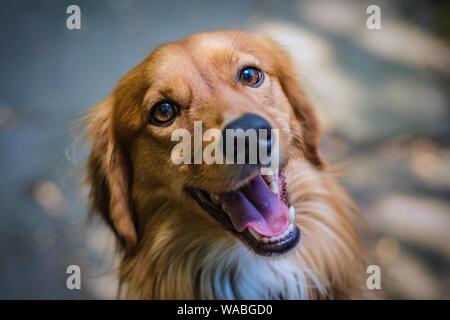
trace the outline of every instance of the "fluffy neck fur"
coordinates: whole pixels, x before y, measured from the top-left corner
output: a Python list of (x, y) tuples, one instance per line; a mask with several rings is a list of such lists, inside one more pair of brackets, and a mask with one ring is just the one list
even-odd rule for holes
[[(292, 252), (280, 257), (262, 257), (256, 255), (205, 213), (187, 196), (170, 202), (155, 194), (149, 203), (153, 203), (153, 208), (147, 208), (151, 213), (141, 227), (142, 238), (138, 248), (133, 255), (123, 259), (120, 268), (120, 279), (123, 296), (133, 299), (339, 299), (361, 297), (364, 280), (364, 257), (356, 227), (358, 215), (352, 201), (328, 173), (316, 170), (300, 161), (290, 163), (286, 169), (287, 185), (290, 203), (297, 209), (296, 221), (302, 233), (302, 241)], [(141, 198), (137, 192), (135, 199)], [(160, 197), (160, 201), (155, 201), (155, 197)]]

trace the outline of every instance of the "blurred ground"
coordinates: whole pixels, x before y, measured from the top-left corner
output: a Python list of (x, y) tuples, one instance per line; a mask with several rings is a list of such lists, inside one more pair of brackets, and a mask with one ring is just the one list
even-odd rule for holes
[[(0, 3), (0, 31), (3, 44), (0, 53), (0, 298), (114, 298), (113, 263), (105, 252), (113, 243), (105, 229), (95, 222), (88, 229), (86, 215), (86, 191), (79, 188), (84, 149), (75, 155), (71, 152), (74, 139), (71, 130), (72, 124), (92, 106), (106, 96), (120, 76), (138, 62), (160, 43), (180, 38), (189, 33), (219, 28), (242, 28), (270, 34), (292, 52), (305, 87), (318, 109), (324, 129), (322, 149), (331, 163), (345, 163), (342, 179), (367, 216), (373, 231), (368, 238), (374, 245), (373, 263), (380, 263), (384, 288), (389, 298), (450, 298), (450, 195), (449, 80), (450, 66), (448, 5), (418, 2), (346, 1), (215, 1), (163, 1), (155, 3), (140, 1), (8, 1)], [(70, 31), (65, 28), (66, 7), (78, 3), (82, 11), (82, 31)], [(365, 26), (367, 4), (379, 4), (382, 11), (382, 30), (369, 31)], [(76, 264), (82, 268), (82, 291), (66, 290), (66, 266)]]

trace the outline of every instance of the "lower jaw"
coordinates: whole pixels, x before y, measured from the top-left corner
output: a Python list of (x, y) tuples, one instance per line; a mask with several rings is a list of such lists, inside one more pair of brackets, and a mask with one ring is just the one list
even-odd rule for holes
[(296, 247), (299, 243), (301, 239), (302, 235), (300, 229), (294, 224), (292, 228), (288, 235), (279, 241), (273, 242), (264, 243), (260, 241), (255, 239), (248, 230), (246, 230), (238, 235), (238, 238), (241, 238), (243, 243), (249, 247), (254, 252), (259, 255), (264, 256), (278, 256), (283, 255), (287, 253)]

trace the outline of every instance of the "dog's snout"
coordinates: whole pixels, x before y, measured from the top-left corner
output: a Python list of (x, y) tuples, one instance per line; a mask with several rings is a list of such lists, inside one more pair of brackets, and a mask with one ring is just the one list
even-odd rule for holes
[[(252, 164), (261, 163), (260, 154), (260, 149), (264, 148), (266, 156), (270, 156), (272, 143), (271, 126), (268, 121), (258, 115), (250, 113), (247, 113), (227, 124), (223, 131), (223, 143), (224, 153), (227, 158), (234, 160), (234, 163), (239, 163)], [(230, 146), (233, 145), (232, 151), (230, 151)], [(229, 139), (233, 139), (232, 143)], [(241, 140), (241, 145), (238, 141)]]

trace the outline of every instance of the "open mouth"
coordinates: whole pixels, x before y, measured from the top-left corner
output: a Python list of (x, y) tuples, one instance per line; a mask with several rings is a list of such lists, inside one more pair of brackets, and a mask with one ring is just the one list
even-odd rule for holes
[(232, 191), (217, 194), (194, 188), (186, 188), (189, 193), (206, 212), (232, 232), (256, 253), (264, 256), (281, 255), (293, 249), (299, 242), (301, 233), (295, 222), (295, 209), (289, 205), (287, 198), (286, 185), (284, 174), (281, 170), (278, 174), (273, 172), (267, 175), (259, 174), (244, 185)]

